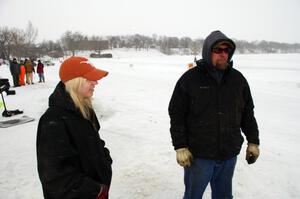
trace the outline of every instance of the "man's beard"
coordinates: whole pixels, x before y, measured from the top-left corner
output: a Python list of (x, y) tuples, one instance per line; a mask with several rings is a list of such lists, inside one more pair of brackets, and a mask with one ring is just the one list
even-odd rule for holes
[(226, 69), (228, 65), (227, 61), (220, 60), (219, 62), (218, 60), (215, 66), (215, 68), (219, 69), (220, 70), (225, 70)]

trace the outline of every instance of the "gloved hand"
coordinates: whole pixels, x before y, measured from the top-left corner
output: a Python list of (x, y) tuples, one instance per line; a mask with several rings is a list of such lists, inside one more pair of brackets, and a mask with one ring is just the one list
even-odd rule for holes
[(101, 184), (100, 190), (98, 195), (96, 199), (107, 199), (108, 194), (108, 190), (109, 190), (108, 186), (107, 186), (103, 184)]
[(259, 145), (251, 143), (248, 143), (248, 146), (246, 152), (246, 159), (249, 165), (250, 164), (251, 164), (255, 162), (259, 156)]
[(184, 167), (186, 166), (190, 166), (192, 161), (193, 161), (193, 156), (191, 152), (190, 152), (188, 148), (180, 148), (176, 150), (176, 156), (178, 164)]

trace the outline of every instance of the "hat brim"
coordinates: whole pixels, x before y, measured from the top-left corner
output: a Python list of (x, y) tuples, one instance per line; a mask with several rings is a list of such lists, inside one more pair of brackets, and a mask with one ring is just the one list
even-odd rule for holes
[(108, 75), (108, 72), (100, 69), (94, 68), (94, 69), (87, 73), (83, 76), (84, 78), (91, 81), (95, 81), (99, 80)]
[(231, 48), (234, 48), (234, 46), (232, 42), (225, 40), (221, 40), (223, 41), (218, 42), (213, 46), (216, 47), (217, 47), (221, 45), (226, 45)]

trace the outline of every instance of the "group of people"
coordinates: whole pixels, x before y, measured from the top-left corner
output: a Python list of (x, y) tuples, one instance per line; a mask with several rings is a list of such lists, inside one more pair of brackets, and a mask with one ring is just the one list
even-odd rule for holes
[[(219, 31), (214, 31), (204, 40), (202, 55), (202, 59), (197, 61), (197, 66), (184, 73), (177, 82), (169, 104), (169, 114), (171, 123), (170, 132), (178, 164), (184, 168), (184, 180), (185, 186), (184, 199), (201, 199), (206, 187), (210, 183), (212, 194), (212, 199), (226, 199), (233, 198), (232, 191), (232, 180), (238, 155), (242, 147), (244, 139), (241, 132), (245, 134), (248, 144), (246, 152), (246, 159), (249, 164), (255, 162), (259, 155), (259, 131), (253, 111), (254, 107), (249, 86), (244, 76), (233, 67), (232, 57), (236, 47), (235, 42)], [(49, 106), (45, 113), (40, 118), (37, 131), (37, 161), (38, 171), (43, 190), (44, 198), (49, 199), (108, 199), (112, 176), (112, 159), (109, 152), (99, 134), (100, 125), (93, 107), (91, 99), (95, 87), (100, 79), (108, 75), (108, 72), (95, 68), (86, 58), (74, 56), (63, 61), (59, 70), (60, 81), (49, 98)]]
[[(36, 65), (35, 61), (32, 59), (25, 59), (24, 61), (22, 60), (18, 63), (17, 59), (16, 58), (12, 58), (14, 59), (10, 61), (10, 67), (9, 65), (10, 70), (13, 80), (14, 87), (25, 86), (25, 83), (27, 84), (34, 84), (33, 79), (33, 73), (35, 73), (35, 69)], [(39, 82), (45, 82), (44, 73), (44, 64), (40, 61), (42, 60), (38, 60), (38, 62), (36, 70), (39, 76)], [(25, 78), (26, 78), (26, 82), (25, 82)]]

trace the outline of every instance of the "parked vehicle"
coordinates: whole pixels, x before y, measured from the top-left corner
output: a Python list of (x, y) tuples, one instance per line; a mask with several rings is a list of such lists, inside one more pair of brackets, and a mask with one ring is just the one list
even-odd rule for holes
[(90, 56), (92, 58), (112, 58), (113, 57), (111, 53), (106, 53), (102, 54), (96, 53), (91, 53)]
[(45, 66), (54, 66), (55, 64), (55, 63), (49, 60), (47, 60), (43, 62)]

